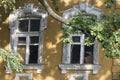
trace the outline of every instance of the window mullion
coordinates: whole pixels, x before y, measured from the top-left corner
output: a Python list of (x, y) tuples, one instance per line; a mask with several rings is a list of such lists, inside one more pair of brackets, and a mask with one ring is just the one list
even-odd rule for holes
[(29, 21), (28, 28), (28, 32), (26, 44), (26, 56), (25, 60), (26, 58), (25, 63), (28, 64), (29, 64), (29, 60), (30, 50), (29, 46), (30, 48), (29, 44), (30, 46), (30, 19)]
[(85, 41), (84, 36), (85, 38), (84, 34), (82, 34), (81, 39), (81, 45), (80, 58), (80, 64), (83, 64), (84, 62), (84, 39)]

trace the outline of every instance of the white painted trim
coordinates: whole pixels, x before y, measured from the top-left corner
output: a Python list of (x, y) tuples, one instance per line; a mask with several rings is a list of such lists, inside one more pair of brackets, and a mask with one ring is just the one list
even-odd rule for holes
[[(26, 53), (27, 57), (25, 61), (27, 62), (25, 62), (27, 65), (28, 66), (24, 65), (23, 68), (26, 69), (37, 69), (38, 74), (39, 73), (42, 71), (43, 67), (42, 60), (43, 47), (44, 35), (43, 37), (44, 31), (47, 27), (47, 16), (48, 16), (47, 12), (43, 10), (31, 3), (25, 3), (24, 6), (19, 7), (16, 11), (16, 12), (10, 14), (9, 16), (9, 20), (10, 36), (10, 43), (9, 41), (10, 49), (11, 51), (15, 51), (16, 53), (17, 49), (17, 43), (18, 45), (17, 41), (18, 43), (17, 37), (22, 36), (20, 37), (25, 36), (27, 40), (25, 41), (27, 41), (26, 44), (27, 45), (26, 50), (27, 48)], [(29, 60), (28, 62), (29, 58), (29, 53), (28, 46), (30, 42), (29, 41), (29, 36), (39, 36), (39, 40), (40, 40), (38, 44), (39, 47), (38, 54), (39, 52), (38, 57), (38, 64), (36, 65), (30, 65), (28, 64)], [(19, 20), (23, 19), (21, 20), (28, 19), (40, 19), (40, 30), (37, 32), (28, 32), (30, 33), (22, 32), (18, 31), (19, 21)], [(31, 67), (28, 67), (29, 66)]]
[(32, 80), (33, 76), (31, 73), (17, 73), (14, 80), (20, 80), (20, 77), (28, 77), (28, 80)]
[(80, 70), (78, 71), (83, 70), (88, 71), (93, 70), (93, 74), (97, 74), (99, 70), (100, 66), (101, 65), (95, 64), (97, 65), (89, 64), (60, 64), (59, 66), (62, 71), (61, 70), (62, 74), (68, 73), (66, 72), (69, 70)]
[(83, 78), (83, 80), (88, 80), (88, 74), (86, 73), (75, 73), (70, 75), (70, 80), (75, 80), (75, 78)]
[[(84, 64), (84, 45), (82, 46), (81, 55), (81, 60), (80, 64), (75, 64), (77, 65), (73, 64), (70, 64), (70, 51), (69, 53), (70, 49), (69, 48), (70, 44), (64, 44), (63, 47), (63, 55), (62, 64), (59, 65), (59, 66), (62, 71), (60, 72), (65, 73), (67, 72), (67, 70), (93, 70), (93, 74), (97, 74), (100, 67), (98, 63), (98, 48), (99, 50), (98, 42), (96, 39), (94, 42), (93, 58), (93, 64)], [(74, 17), (76, 15), (78, 15), (79, 11), (84, 11), (86, 14), (91, 15), (91, 14), (96, 16), (97, 18), (98, 23), (102, 22), (101, 21), (101, 16), (103, 13), (103, 11), (101, 9), (97, 8), (92, 5), (87, 3), (88, 2), (83, 2), (79, 3), (79, 4), (72, 7), (73, 8), (68, 9), (63, 12), (63, 17), (68, 20), (71, 20), (73, 16)], [(79, 32), (75, 34), (71, 34), (74, 35), (79, 35), (80, 37), (81, 33)], [(84, 40), (83, 38), (79, 44), (82, 43), (84, 44)], [(65, 27), (65, 24), (62, 24), (62, 27)], [(76, 44), (78, 44), (77, 42)], [(87, 68), (88, 66), (88, 69)]]

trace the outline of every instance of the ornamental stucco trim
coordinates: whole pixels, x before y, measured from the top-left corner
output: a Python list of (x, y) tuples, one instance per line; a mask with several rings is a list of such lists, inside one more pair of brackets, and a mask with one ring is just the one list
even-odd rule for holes
[(45, 30), (43, 29), (47, 28), (47, 16), (48, 16), (47, 12), (41, 9), (38, 8), (40, 7), (34, 6), (35, 5), (31, 3), (27, 3), (25, 4), (23, 5), (25, 6), (20, 7), (14, 12), (9, 15), (9, 27), (10, 29), (15, 28), (16, 28), (17, 25), (18, 27), (18, 19), (21, 18), (30, 17), (34, 17), (41, 18), (41, 27), (40, 25), (41, 30)]
[(83, 78), (83, 80), (88, 80), (88, 74), (86, 73), (75, 73), (70, 75), (70, 80), (75, 80), (75, 78)]
[(68, 70), (73, 70), (73, 71), (77, 70), (77, 71), (81, 70), (90, 71), (88, 70), (93, 70), (93, 74), (97, 74), (99, 70), (100, 66), (101, 65), (95, 64), (60, 64), (59, 66), (62, 71), (60, 72), (63, 74), (67, 73)]
[[(79, 3), (79, 4), (72, 7), (73, 8), (68, 9), (63, 12), (63, 17), (68, 20), (70, 20), (73, 16), (78, 15), (79, 11), (84, 11), (86, 14), (93, 15), (97, 16), (98, 23), (101, 22), (101, 14), (103, 14), (103, 11), (100, 9), (92, 5), (87, 3), (88, 2), (83, 2)], [(61, 26), (64, 27), (64, 24)]]
[(33, 76), (31, 73), (17, 73), (14, 80), (20, 80), (20, 77), (28, 77), (28, 80), (32, 80)]
[[(44, 31), (47, 27), (47, 21), (48, 13), (44, 10), (43, 10), (36, 6), (32, 3), (25, 3), (24, 5), (18, 8), (15, 12), (11, 13), (10, 12), (9, 19), (9, 23), (10, 35), (10, 39), (9, 46), (10, 50), (14, 50), (15, 47), (13, 47), (15, 44), (15, 38), (17, 30), (18, 25), (19, 27), (19, 23), (18, 19), (22, 18), (26, 18), (30, 17), (29, 18), (33, 17), (36, 18), (40, 18), (41, 21), (39, 22), (41, 23), (40, 26), (40, 30), (39, 34), (40, 38), (40, 42), (39, 47), (40, 45), (40, 51), (38, 55), (39, 55), (38, 65), (34, 65), (30, 66), (26, 65), (23, 66), (23, 69), (37, 69), (37, 73), (41, 73), (42, 70), (44, 66), (42, 63), (42, 55), (43, 43), (44, 39), (43, 41), (44, 35), (43, 37)], [(12, 69), (8, 69), (7, 71), (6, 69), (6, 73), (11, 73), (12, 71)]]
[[(98, 48), (99, 50), (98, 42), (96, 39), (94, 42), (94, 49), (93, 53), (94, 51), (93, 56), (93, 64), (80, 64), (76, 65), (68, 63), (69, 61), (68, 57), (69, 59), (68, 50), (69, 44), (64, 44), (63, 47), (63, 55), (62, 59), (63, 57), (62, 61), (62, 64), (59, 65), (60, 68), (62, 73), (64, 74), (67, 73), (67, 70), (92, 70), (93, 72), (93, 74), (97, 74), (99, 70), (100, 66), (98, 62)], [(101, 16), (103, 13), (103, 11), (101, 9), (97, 8), (92, 5), (87, 3), (88, 2), (81, 2), (83, 3), (79, 3), (79, 4), (72, 7), (73, 8), (68, 9), (63, 12), (63, 17), (68, 20), (71, 20), (73, 16), (74, 17), (76, 15), (78, 15), (79, 11), (83, 11), (88, 15), (94, 15), (96, 16), (98, 21), (96, 22), (100, 23), (101, 21)], [(62, 24), (62, 27), (65, 27), (65, 24)]]

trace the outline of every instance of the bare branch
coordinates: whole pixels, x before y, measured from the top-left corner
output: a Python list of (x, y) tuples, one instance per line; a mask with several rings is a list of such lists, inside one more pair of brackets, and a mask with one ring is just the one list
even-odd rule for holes
[(48, 3), (47, 0), (38, 0), (46, 9), (49, 14), (50, 15), (55, 19), (65, 24), (67, 24), (68, 21), (54, 12)]

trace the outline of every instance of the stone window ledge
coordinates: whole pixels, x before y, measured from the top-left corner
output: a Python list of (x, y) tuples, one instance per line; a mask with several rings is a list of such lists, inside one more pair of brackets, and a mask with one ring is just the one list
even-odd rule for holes
[[(37, 73), (41, 73), (44, 67), (44, 65), (42, 64), (26, 64), (28, 65), (23, 65), (22, 68), (25, 69), (30, 70), (28, 69), (33, 69), (37, 71)], [(10, 74), (11, 72), (12, 74), (12, 68), (8, 68), (10, 69), (6, 69), (6, 73)]]
[(36, 69), (37, 71), (37, 73), (41, 73), (43, 68), (44, 68), (44, 65), (42, 64), (26, 64), (28, 65), (23, 65), (23, 69)]
[(60, 64), (59, 67), (61, 70), (62, 74), (64, 74), (68, 71), (66, 70), (87, 70), (85, 71), (89, 70), (93, 70), (93, 74), (97, 74), (99, 70), (100, 66), (99, 64)]

